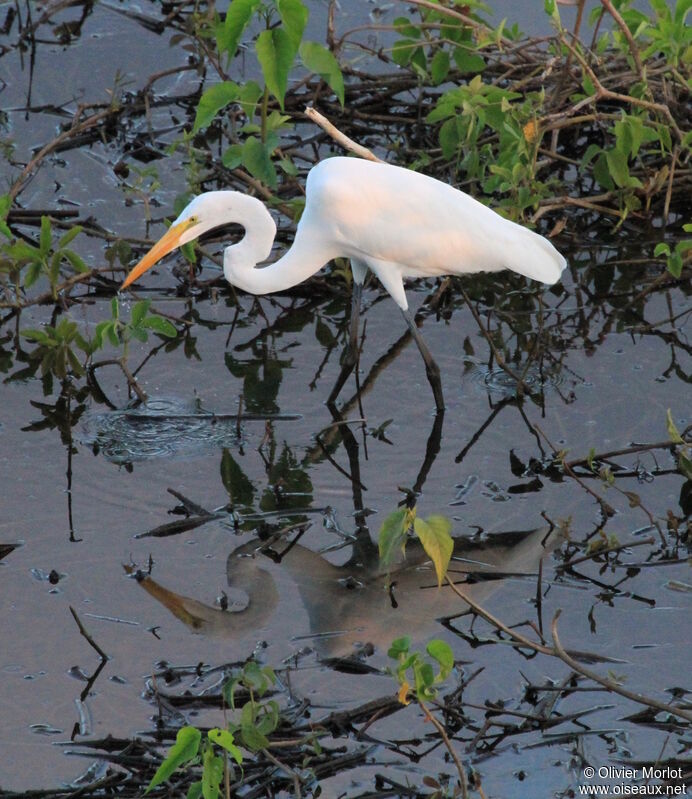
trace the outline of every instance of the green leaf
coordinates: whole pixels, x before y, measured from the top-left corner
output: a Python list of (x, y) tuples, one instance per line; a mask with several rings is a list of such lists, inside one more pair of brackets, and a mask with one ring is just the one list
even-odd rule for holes
[(407, 521), (409, 512), (407, 508), (400, 508), (388, 515), (383, 522), (379, 532), (379, 550), (380, 562), (387, 566), (394, 560), (394, 554), (404, 543), (407, 530)]
[(470, 52), (467, 48), (461, 47), (456, 47), (453, 53), (453, 58), (459, 70), (463, 72), (476, 73), (482, 72), (485, 68), (486, 64), (483, 58), (475, 52)]
[(41, 254), (45, 256), (50, 251), (52, 243), (52, 235), (51, 222), (49, 216), (42, 216), (40, 230), (39, 247)]
[(419, 42), (417, 40), (407, 39), (401, 39), (394, 43), (392, 50), (392, 58), (396, 64), (403, 67), (408, 65), (413, 58), (417, 50), (421, 49)]
[(657, 244), (654, 250), (654, 256), (657, 257), (663, 254), (670, 255), (670, 247), (666, 242), (661, 242)]
[(242, 163), (243, 153), (243, 144), (233, 144), (225, 150), (222, 156), (222, 164), (228, 169), (235, 169)]
[(79, 225), (76, 225), (64, 234), (59, 240), (58, 244), (59, 248), (63, 248), (68, 246), (82, 231), (83, 227)]
[(35, 261), (40, 261), (41, 257), (41, 251), (36, 247), (23, 240), (20, 239), (11, 245), (4, 248), (5, 255), (14, 260), (24, 262)]
[(301, 0), (277, 0), (277, 7), (285, 30), (288, 34), (292, 42), (295, 52), (299, 47), (308, 18), (309, 12), (307, 8)]
[(234, 742), (234, 738), (231, 732), (217, 728), (208, 731), (208, 736), (211, 741), (225, 750), (230, 753), (239, 766), (243, 759), (242, 752)]
[(46, 345), (50, 344), (51, 339), (45, 331), (36, 329), (26, 329), (20, 331), (20, 335), (31, 341), (35, 341), (41, 344)]
[(300, 56), (306, 68), (319, 75), (330, 87), (339, 100), (342, 108), (344, 104), (345, 90), (343, 76), (338, 61), (328, 49), (316, 42), (304, 42), (300, 47)]
[(212, 86), (203, 93), (198, 105), (192, 132), (196, 133), (201, 129), (209, 125), (219, 111), (237, 99), (239, 92), (239, 87), (234, 81), (225, 81)]
[(219, 51), (227, 53), (230, 57), (234, 57), (243, 32), (252, 18), (253, 13), (259, 4), (261, 0), (232, 0), (227, 12), (223, 27), (217, 30), (217, 44)]
[(202, 781), (197, 781), (191, 784), (186, 795), (186, 799), (200, 799), (202, 796)]
[(678, 278), (682, 275), (683, 262), (681, 254), (676, 246), (676, 249), (668, 259), (667, 268), (671, 275), (676, 278)]
[(678, 467), (680, 471), (688, 480), (692, 480), (692, 461), (684, 452), (680, 452), (678, 459)]
[(178, 332), (176, 328), (169, 320), (157, 315), (151, 315), (142, 320), (141, 327), (147, 328), (152, 330), (158, 334), (170, 338), (177, 338)]
[(454, 656), (451, 648), (446, 642), (439, 639), (433, 639), (426, 645), (426, 650), (431, 657), (439, 663), (440, 669), (439, 681), (445, 680), (454, 666)]
[(269, 745), (269, 741), (266, 736), (261, 733), (256, 727), (251, 724), (243, 724), (241, 727), (241, 733), (243, 742), (247, 747), (253, 751), (257, 751), (261, 749), (265, 748)]
[(163, 762), (159, 767), (145, 791), (145, 794), (169, 778), (177, 768), (193, 759), (197, 755), (201, 740), (201, 733), (196, 727), (186, 726), (179, 730), (176, 737), (176, 743), (172, 746)]
[(258, 58), (266, 84), (269, 90), (279, 102), (282, 112), (288, 77), (296, 52), (291, 36), (282, 28), (275, 29), (263, 31), (258, 37), (255, 45)]
[(594, 163), (593, 170), (594, 176), (600, 185), (605, 189), (610, 190), (614, 188), (614, 183), (611, 176), (609, 167), (605, 152), (601, 152), (597, 157)]
[(450, 60), (449, 53), (445, 50), (438, 50), (434, 55), (430, 62), (430, 71), (433, 84), (438, 85), (446, 78), (450, 68)]
[(220, 794), (220, 785), (223, 778), (223, 760), (214, 754), (213, 750), (210, 746), (204, 753), (203, 758), (202, 785), (202, 794), (205, 799), (217, 799)]
[(619, 187), (627, 187), (630, 182), (630, 175), (627, 156), (619, 150), (613, 149), (605, 152), (606, 161), (608, 166), (609, 172), (615, 183)]
[(131, 318), (131, 324), (134, 326), (139, 326), (146, 315), (152, 300), (143, 300), (138, 302), (132, 307)]
[(24, 287), (29, 288), (37, 281), (41, 274), (42, 270), (42, 264), (39, 262), (32, 262), (28, 267), (24, 276)]
[(71, 250), (65, 249), (59, 251), (60, 255), (69, 261), (75, 272), (81, 274), (89, 271), (89, 269), (83, 260), (78, 254)]
[(451, 523), (446, 517), (435, 515), (425, 520), (418, 517), (414, 520), (414, 530), (421, 542), (426, 552), (431, 559), (435, 568), (439, 585), (441, 585), (449, 564), (453, 550), (453, 540), (450, 535)]
[(667, 430), (669, 437), (670, 441), (679, 444), (685, 444), (684, 440), (680, 434), (672, 418), (671, 410), (668, 408), (666, 416)]
[(254, 496), (254, 488), (252, 483), (231, 455), (228, 449), (224, 448), (222, 456), (220, 469), (222, 482), (231, 499), (234, 504), (250, 506), (253, 502)]
[(276, 187), (277, 179), (276, 171), (270, 157), (267, 146), (254, 136), (250, 136), (246, 140), (243, 146), (243, 154), (242, 163), (254, 177), (262, 181), (272, 188)]
[(459, 128), (459, 122), (458, 117), (454, 117), (445, 121), (440, 128), (439, 135), (440, 144), (444, 158), (449, 161), (454, 158), (461, 143), (461, 136)]
[(105, 331), (113, 347), (120, 347), (119, 324), (117, 321), (112, 321), (107, 323), (106, 324)]
[(256, 105), (263, 93), (263, 89), (256, 81), (250, 80), (241, 86), (238, 97), (238, 102), (246, 116), (250, 119), (254, 114)]
[(394, 640), (391, 645), (388, 651), (388, 656), (393, 659), (397, 660), (401, 657), (406, 655), (410, 649), (411, 639), (409, 636), (404, 636)]

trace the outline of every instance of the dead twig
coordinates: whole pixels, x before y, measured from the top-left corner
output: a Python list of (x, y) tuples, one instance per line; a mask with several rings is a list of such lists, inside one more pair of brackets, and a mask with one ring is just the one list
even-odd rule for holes
[(99, 646), (88, 632), (82, 623), (78, 615), (72, 606), (68, 606), (81, 634), (98, 654), (103, 662), (107, 661), (109, 657)]

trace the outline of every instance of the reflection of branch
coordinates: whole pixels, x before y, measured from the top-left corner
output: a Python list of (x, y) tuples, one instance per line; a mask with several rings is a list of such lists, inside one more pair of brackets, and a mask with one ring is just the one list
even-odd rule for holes
[(615, 515), (615, 509), (580, 479), (565, 460), (564, 457), (560, 457), (560, 451), (554, 446), (540, 427), (536, 424), (534, 424), (535, 429), (537, 430), (551, 448), (555, 456), (559, 461), (566, 474), (573, 479), (590, 495), (594, 498), (599, 505), (605, 517), (609, 518)]
[[(129, 388), (135, 392), (140, 403), (146, 403), (147, 396), (140, 387), (136, 379), (132, 374), (127, 365), (124, 358), (115, 358), (92, 363), (89, 367), (88, 372), (91, 378), (98, 384), (95, 378), (95, 370), (106, 365), (116, 365), (120, 367), (127, 380)], [(99, 386), (99, 389), (104, 396), (105, 395)], [(114, 407), (111, 403), (111, 407)]]
[[(530, 394), (531, 390), (520, 376), (513, 371), (507, 364), (503, 356), (497, 349), (490, 334), (486, 329), (476, 309), (472, 304), (470, 299), (463, 286), (460, 286), (460, 291), (482, 334), (485, 338), (497, 363), (516, 383), (517, 396), (521, 397), (525, 394)], [(529, 364), (527, 362), (527, 369)]]
[(490, 415), (481, 425), (469, 441), (455, 458), (455, 463), (461, 463), (469, 451), (480, 438), (483, 433), (502, 409), (507, 405), (511, 403), (516, 403), (515, 397), (505, 397), (494, 407)]
[(633, 701), (692, 722), (692, 712), (674, 706), (628, 690), (611, 680), (602, 677), (597, 673), (574, 660), (563, 648), (557, 634), (557, 622), (562, 610), (558, 609), (555, 614), (552, 624), (551, 630), (554, 643), (554, 654), (576, 672), (600, 684), (609, 690)]
[(109, 659), (107, 654), (99, 646), (84, 627), (76, 612), (72, 606), (68, 607), (81, 633), (92, 647), (99, 655), (102, 661), (106, 661)]
[[(613, 681), (603, 677), (579, 663), (563, 648), (557, 635), (557, 621), (562, 611), (557, 611), (552, 623), (552, 634), (555, 646), (546, 646), (532, 641), (506, 625), (479, 605), (463, 592), (447, 578), (448, 584), (457, 595), (472, 608), (472, 610), (510, 638), (514, 645), (520, 648), (528, 648), (533, 651), (560, 659), (577, 673), (598, 683), (608, 690), (638, 703), (692, 722), (692, 712), (664, 703), (652, 698), (626, 690)], [(585, 653), (578, 653), (580, 657), (594, 657)]]

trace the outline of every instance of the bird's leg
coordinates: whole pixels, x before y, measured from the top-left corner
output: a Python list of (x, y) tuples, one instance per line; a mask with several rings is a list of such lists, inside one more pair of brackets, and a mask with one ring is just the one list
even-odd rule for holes
[(361, 300), (363, 284), (358, 282), (354, 281), (352, 286), (351, 313), (349, 327), (349, 338), (342, 365), (341, 371), (333, 388), (327, 400), (327, 404), (333, 404), (347, 379), (356, 365), (358, 358), (358, 334)]
[(432, 356), (419, 331), (412, 315), (408, 309), (401, 309), (404, 318), (411, 334), (418, 347), (420, 353), (425, 363), (427, 377), (432, 389), (436, 405), (438, 411), (444, 410), (444, 401), (439, 367)]

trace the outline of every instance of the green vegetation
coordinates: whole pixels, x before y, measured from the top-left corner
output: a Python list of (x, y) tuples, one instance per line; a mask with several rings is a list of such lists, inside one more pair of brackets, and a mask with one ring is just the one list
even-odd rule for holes
[[(200, 729), (190, 726), (183, 726), (177, 733), (176, 743), (172, 746), (150, 782), (146, 794), (170, 778), (178, 768), (201, 765), (201, 780), (192, 783), (187, 790), (187, 799), (212, 799), (229, 794), (227, 790), (222, 790), (222, 782), (228, 783), (232, 770), (229, 757), (241, 768), (244, 756), (240, 746), (252, 752), (266, 748), (270, 743), (267, 737), (275, 731), (279, 723), (279, 706), (274, 700), (260, 701), (276, 682), (276, 677), (272, 669), (260, 666), (251, 660), (224, 686), (224, 698), (231, 708), (238, 711), (238, 720), (229, 724), (226, 729), (215, 728), (208, 730), (204, 738)], [(236, 707), (235, 695), (240, 688), (249, 694), (249, 698), (240, 709)]]
[(415, 533), (434, 566), (439, 586), (446, 574), (453, 550), (453, 540), (451, 536), (451, 521), (443, 515), (433, 515), (425, 519), (417, 516), (415, 505), (413, 508), (403, 507), (389, 514), (382, 523), (378, 536), (380, 561), (384, 568), (389, 568), (399, 554), (405, 555), (406, 544), (411, 532)]
[[(682, 329), (692, 259), (690, 91), (692, 84), (691, 1), (652, 0), (643, 11), (628, 0), (604, 0), (574, 26), (566, 27), (555, 0), (545, 2), (555, 32), (548, 39), (527, 38), (512, 21), (493, 22), (483, 3), (401, 2), (378, 34), (376, 50), (358, 31), (340, 32), (331, 19), (324, 42), (307, 41), (308, 6), (301, 0), (233, 0), (225, 13), (212, 3), (173, 4), (176, 44), (183, 43), (191, 80), (173, 97), (155, 88), (158, 77), (130, 94), (120, 82), (103, 104), (79, 106), (67, 125), (23, 163), (8, 162), (11, 173), (0, 202), (0, 369), (15, 386), (24, 380), (47, 401), (30, 400), (39, 417), (24, 430), (56, 430), (66, 448), (68, 482), (79, 442), (72, 429), (95, 407), (116, 408), (101, 384), (105, 366), (126, 377), (129, 394), (145, 400), (138, 376), (158, 351), (201, 362), (196, 338), (219, 330), (220, 354), (198, 368), (220, 369), (238, 400), (238, 414), (201, 414), (211, 427), (229, 422), (233, 435), (220, 456), (218, 507), (206, 513), (193, 501), (175, 507), (180, 532), (222, 517), (232, 533), (255, 531), (273, 542), (306, 532), (314, 512), (350, 546), (353, 528), (369, 537), (367, 488), (358, 457), (414, 438), (385, 406), (359, 422), (357, 443), (349, 426), (356, 399), (307, 442), (275, 431), (270, 417), (281, 412), (283, 380), (293, 369), (298, 335), (314, 335), (320, 353), (289, 410), (302, 413), (302, 399), (327, 372), (345, 339), (350, 268), (342, 260), (295, 292), (250, 303), (225, 283), (214, 261), (215, 243), (184, 246), (181, 273), (160, 279), (178, 293), (157, 292), (154, 300), (117, 296), (123, 275), (162, 223), (199, 190), (231, 188), (256, 194), (269, 205), (279, 222), (279, 246), (289, 240), (303, 206), (304, 179), (311, 165), (337, 151), (332, 139), (304, 116), (305, 105), (315, 104), (339, 130), (388, 160), (451, 182), (509, 217), (547, 233), (571, 256), (565, 283), (545, 291), (513, 275), (431, 285), (428, 305), (443, 326), (457, 311), (474, 313), (481, 335), (463, 330), (455, 354), (466, 374), (488, 357), (487, 387), (500, 363), (536, 390), (488, 393), (488, 419), (476, 433), (469, 429), (444, 477), (453, 486), (456, 468), (503, 410), (511, 486), (482, 483), (488, 502), (540, 491), (584, 492), (598, 516), (591, 529), (543, 514), (549, 527), (569, 530), (555, 579), (585, 580), (576, 569), (589, 560), (598, 576), (589, 623), (595, 635), (599, 603), (656, 602), (632, 582), (643, 566), (683, 562), (692, 489), (691, 429), (662, 413), (675, 397), (652, 410), (658, 434), (591, 448), (589, 442), (571, 459), (557, 423), (546, 437), (535, 419), (554, 390), (567, 409), (583, 383), (571, 352), (591, 357), (612, 333), (650, 339), (670, 358), (651, 380), (689, 386), (684, 360), (690, 351)], [(337, 740), (346, 725), (359, 745), (382, 710), (369, 707), (349, 720), (327, 718), (322, 728), (300, 732), (286, 761), (302, 776), (276, 765), (278, 731), (291, 720), (273, 696), (279, 688), (273, 670), (250, 660), (223, 688), (223, 724), (207, 731), (186, 723), (147, 788), (160, 796), (170, 783), (190, 797), (222, 797), (253, 763), (257, 772), (278, 769), (273, 790), (288, 790), (293, 779), (318, 787), (313, 766), (323, 729)], [(441, 688), (456, 674), (450, 647), (435, 639), (421, 653), (403, 636), (389, 649), (402, 714), (423, 712), (458, 768), (458, 786), (447, 791), (430, 776), (423, 785), (436, 796), (465, 794), (465, 776), (446, 733), (483, 756), (501, 741), (580, 718), (551, 711), (560, 697), (578, 701), (574, 664), (559, 691), (551, 682), (535, 716), (533, 699), (517, 699), (510, 718), (503, 693), (479, 710), (460, 699), (442, 725), (433, 715)], [(46, 211), (26, 209), (29, 180), (66, 146), (81, 147), (111, 145), (119, 160), (107, 166), (123, 205), (139, 208), (147, 240), (133, 227), (55, 202)], [(435, 567), (439, 591), (455, 590), (445, 580), (453, 549), (452, 520), (438, 513), (422, 517), (414, 503), (440, 448), (441, 427), (430, 439), (409, 505), (393, 511), (379, 524), (378, 553), (393, 603), (396, 564), (416, 538)], [(327, 507), (311, 468), (332, 460), (354, 497), (353, 522)], [(490, 625), (507, 652), (555, 655), (537, 609), (533, 647), (512, 626)], [(368, 387), (405, 345), (398, 341), (360, 372)], [(678, 512), (665, 504), (672, 493), (647, 487), (660, 476), (682, 483)], [(265, 421), (245, 459), (244, 412)], [(634, 540), (624, 528), (629, 510), (653, 537)], [(401, 475), (390, 470), (381, 507), (392, 507)], [(148, 125), (162, 107), (175, 109), (159, 127)], [(642, 724), (674, 726), (674, 718), (642, 717)], [(49, 7), (17, 47), (52, 18)], [(405, 750), (413, 762), (430, 743), (426, 740)], [(151, 778), (151, 750), (146, 751), (143, 785)], [(460, 515), (453, 524), (460, 539), (469, 529)], [(417, 399), (405, 374), (400, 392)], [(172, 208), (161, 189), (180, 193)], [(412, 446), (396, 466), (415, 460)], [(152, 534), (169, 536), (173, 522)], [(13, 142), (2, 139), (3, 152), (12, 153)], [(125, 447), (120, 462), (134, 468)], [(371, 284), (367, 302), (380, 299)]]

